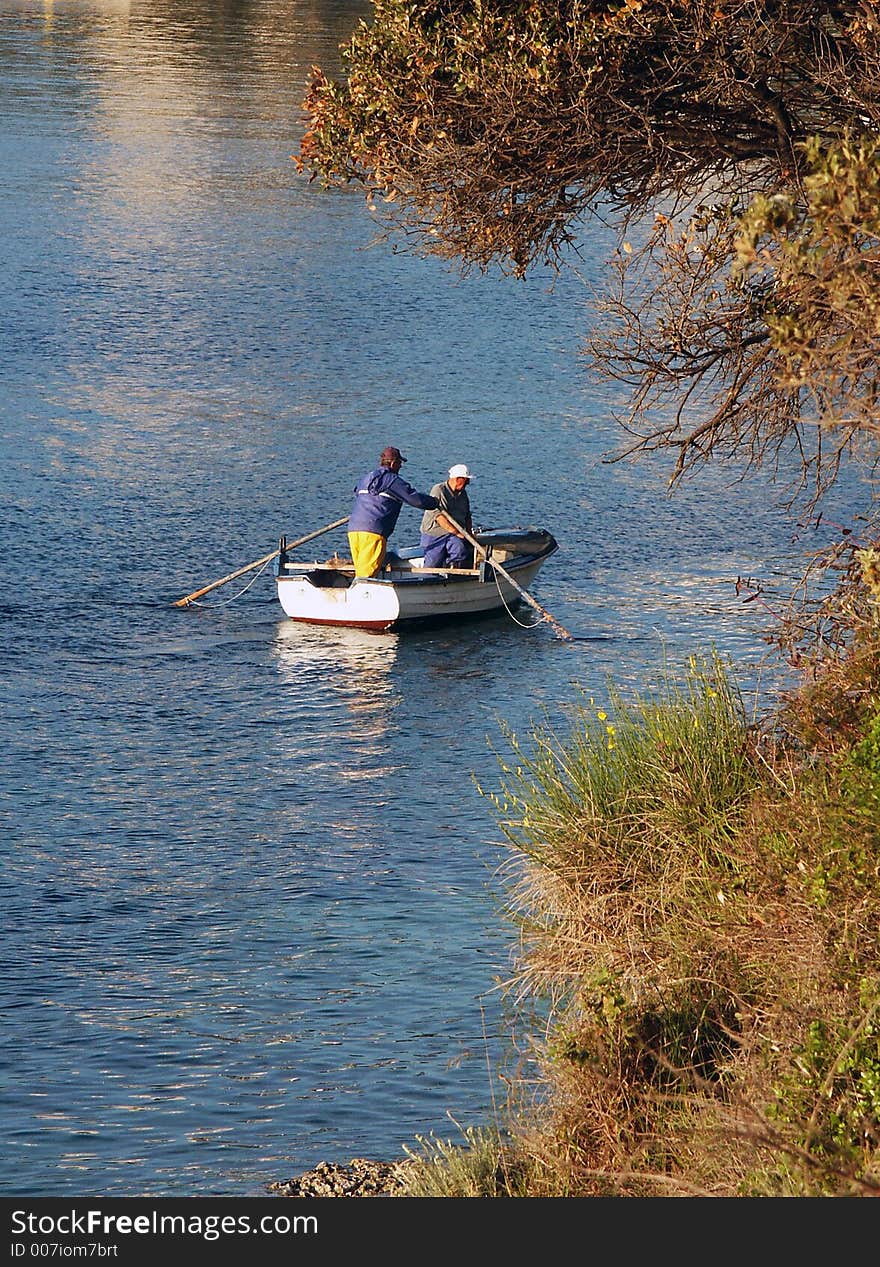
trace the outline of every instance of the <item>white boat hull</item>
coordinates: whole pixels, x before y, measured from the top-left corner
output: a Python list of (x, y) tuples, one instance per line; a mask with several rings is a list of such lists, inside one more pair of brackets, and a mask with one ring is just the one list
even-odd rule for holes
[(490, 558), (496, 558), (516, 584), (512, 583), (488, 561), (479, 570), (422, 572), (421, 561), (414, 551), (390, 556), (391, 567), (375, 579), (354, 578), (352, 570), (329, 563), (294, 563), (281, 560), (277, 577), (278, 599), (286, 615), (293, 620), (313, 624), (353, 627), (380, 632), (407, 626), (474, 618), (517, 607), (523, 600), (522, 593), (534, 579), (546, 559), (559, 548), (552, 535), (541, 530), (517, 530), (480, 534), (479, 541), (490, 545)]

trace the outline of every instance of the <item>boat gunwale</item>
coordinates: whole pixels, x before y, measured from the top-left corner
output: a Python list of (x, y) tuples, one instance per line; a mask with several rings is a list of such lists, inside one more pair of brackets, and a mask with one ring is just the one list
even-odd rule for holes
[[(349, 585), (393, 587), (460, 584), (468, 581), (481, 585), (499, 579), (499, 573), (493, 566), (488, 556), (483, 566), (469, 569), (445, 568), (429, 569), (413, 568), (396, 570), (392, 563), (389, 576), (360, 577), (352, 576)], [(285, 572), (278, 571), (276, 581), (309, 580), (308, 573), (316, 571), (335, 573), (341, 576), (347, 576), (354, 571), (354, 564), (338, 565), (327, 562), (287, 562)], [(516, 555), (502, 564), (504, 571), (513, 574), (537, 563), (542, 563), (558, 551), (559, 545), (553, 535), (547, 532), (548, 541), (543, 549), (534, 553)]]

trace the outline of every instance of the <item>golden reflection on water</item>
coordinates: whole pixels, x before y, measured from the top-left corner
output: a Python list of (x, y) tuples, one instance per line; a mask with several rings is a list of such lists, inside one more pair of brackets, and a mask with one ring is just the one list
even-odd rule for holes
[[(393, 738), (403, 697), (395, 675), (398, 652), (398, 635), (378, 635), (355, 629), (310, 626), (287, 620), (278, 625), (273, 648), (289, 721), (278, 730), (285, 768), (291, 771), (293, 792), (289, 809), (294, 810), (299, 796), (312, 797), (319, 788), (325, 802), (323, 831), (333, 840), (339, 866), (342, 858), (356, 859), (361, 852), (373, 857), (383, 833), (377, 831), (377, 817), (386, 814), (389, 790), (405, 772)], [(353, 811), (352, 795), (356, 797), (357, 811)]]
[[(259, 208), (267, 233), (297, 233), (295, 209), (307, 194), (291, 159), (304, 126), (301, 107), (313, 63), (338, 73), (339, 47), (371, 8), (367, 0), (264, 0), (251, 6), (222, 6), (197, 0), (0, 0), (0, 15), (12, 9), (41, 20), (41, 52), (30, 71), (17, 41), (0, 42), (0, 83), (7, 82), (11, 109), (20, 109), (13, 90), (18, 81), (51, 82), (59, 66), (77, 83), (77, 137), (55, 175), (68, 202), (68, 221), (53, 222), (53, 234), (75, 238), (76, 248), (65, 255), (76, 285), (63, 320), (71, 334), (84, 328), (103, 356), (100, 376), (73, 358), (55, 397), (55, 434), (45, 441), (55, 470), (63, 471), (73, 460), (84, 460), (93, 479), (135, 483), (154, 459), (157, 441), (167, 450), (176, 417), (200, 412), (200, 400), (180, 401), (174, 375), (149, 375), (143, 386), (124, 354), (123, 332), (156, 360), (176, 356), (191, 369), (203, 350), (217, 347), (206, 290), (223, 278), (222, 242), (240, 250), (240, 221)], [(225, 424), (223, 365), (211, 364), (220, 383), (201, 365), (209, 400), (206, 430), (211, 431), (219, 411)], [(230, 361), (238, 347), (236, 330), (229, 332)], [(192, 454), (184, 450), (181, 464), (192, 465)], [(253, 248), (266, 258), (262, 242)]]
[(387, 733), (400, 697), (399, 689), (391, 676), (397, 659), (399, 639), (397, 634), (377, 634), (355, 629), (310, 626), (289, 620), (278, 626), (274, 647), (281, 681), (292, 691), (313, 693), (317, 688), (340, 702), (357, 718), (359, 733), (365, 738), (376, 738)]

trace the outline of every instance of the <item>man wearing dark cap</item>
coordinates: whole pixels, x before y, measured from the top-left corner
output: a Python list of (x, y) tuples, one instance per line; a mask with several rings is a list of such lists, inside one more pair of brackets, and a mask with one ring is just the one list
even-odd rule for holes
[(348, 538), (357, 577), (374, 577), (384, 563), (388, 537), (394, 531), (403, 503), (422, 510), (436, 509), (438, 502), (434, 496), (418, 492), (398, 474), (405, 459), (396, 447), (388, 446), (381, 453), (378, 466), (363, 477), (356, 486), (354, 504), (349, 517)]

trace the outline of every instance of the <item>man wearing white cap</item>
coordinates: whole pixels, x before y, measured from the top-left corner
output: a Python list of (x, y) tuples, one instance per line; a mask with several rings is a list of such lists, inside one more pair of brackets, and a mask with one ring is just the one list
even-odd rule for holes
[(470, 545), (444, 512), (469, 533), (473, 533), (471, 512), (467, 489), (468, 484), (473, 477), (465, 464), (457, 464), (450, 467), (447, 480), (431, 488), (431, 496), (438, 500), (437, 509), (425, 511), (421, 523), (420, 546), (424, 553), (424, 567), (470, 567), (472, 553)]

